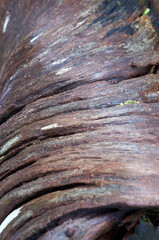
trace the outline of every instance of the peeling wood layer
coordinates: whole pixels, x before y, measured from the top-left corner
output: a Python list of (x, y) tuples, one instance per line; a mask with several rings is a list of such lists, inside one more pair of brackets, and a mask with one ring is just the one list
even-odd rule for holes
[(5, 240), (35, 239), (44, 240), (58, 239), (89, 240), (115, 239), (117, 235), (122, 240), (126, 239), (133, 231), (138, 223), (139, 218), (150, 208), (159, 208), (159, 191), (157, 183), (159, 179), (159, 77), (158, 73), (159, 57), (159, 44), (158, 31), (156, 25), (158, 9), (158, 2), (152, 0), (150, 5), (151, 9), (149, 15), (143, 16), (145, 8), (144, 1), (131, 0), (95, 1), (80, 0), (42, 1), (0, 1), (0, 140), (0, 239)]

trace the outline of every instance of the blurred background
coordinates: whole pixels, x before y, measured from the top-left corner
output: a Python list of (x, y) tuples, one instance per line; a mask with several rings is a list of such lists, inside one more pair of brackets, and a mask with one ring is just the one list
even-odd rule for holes
[(135, 233), (130, 237), (129, 236), (128, 240), (159, 240), (159, 227), (157, 227), (153, 226), (153, 225), (150, 221), (149, 219), (145, 219), (143, 216), (141, 219), (140, 217), (140, 223), (136, 229)]

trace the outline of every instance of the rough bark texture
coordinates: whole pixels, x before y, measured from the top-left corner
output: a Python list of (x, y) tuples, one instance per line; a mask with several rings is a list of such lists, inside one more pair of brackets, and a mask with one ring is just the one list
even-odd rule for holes
[[(159, 157), (159, 78), (158, 74), (159, 54), (158, 20), (159, 10), (159, 2), (155, 0), (150, 3), (151, 11), (149, 15), (142, 16), (146, 6), (145, 1), (131, 0), (100, 0), (55, 0), (0, 0), (0, 134), (0, 221), (1, 225), (0, 240), (27, 240), (31, 239), (48, 240), (105, 240), (120, 239), (125, 240), (135, 228), (141, 215), (147, 212), (150, 207), (159, 208), (159, 169), (158, 165)], [(14, 219), (3, 228), (8, 215)], [(153, 222), (153, 215), (151, 211), (151, 217)]]

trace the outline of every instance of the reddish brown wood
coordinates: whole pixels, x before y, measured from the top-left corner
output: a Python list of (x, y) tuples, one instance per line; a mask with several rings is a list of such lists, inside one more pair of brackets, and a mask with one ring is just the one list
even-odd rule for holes
[(159, 12), (159, 2), (156, 0), (152, 0), (152, 4), (154, 8), (156, 13), (158, 14)]
[[(150, 207), (159, 208), (159, 191), (158, 187), (159, 175), (158, 161), (159, 157), (159, 76), (157, 71), (159, 62), (159, 48), (158, 33), (154, 20), (155, 16), (154, 11), (148, 15), (142, 16), (146, 6), (142, 1), (133, 0), (87, 1), (64, 0), (56, 1), (46, 0), (6, 1), (0, 0), (0, 122), (0, 225), (15, 210), (16, 217), (0, 232), (0, 240), (27, 240), (31, 239), (48, 240), (78, 239), (83, 240), (125, 240), (134, 230), (140, 217), (147, 212)], [(153, 6), (158, 6), (156, 2), (152, 0)]]

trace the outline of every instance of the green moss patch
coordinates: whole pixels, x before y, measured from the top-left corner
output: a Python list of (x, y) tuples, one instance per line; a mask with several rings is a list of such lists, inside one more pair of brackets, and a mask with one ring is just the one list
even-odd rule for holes
[(150, 8), (146, 8), (143, 14), (141, 15), (143, 16), (147, 15), (150, 11)]
[(120, 104), (116, 106), (121, 106), (130, 104), (134, 104), (135, 102), (135, 104), (140, 103), (139, 101), (129, 100), (125, 101), (124, 103), (120, 103)]

